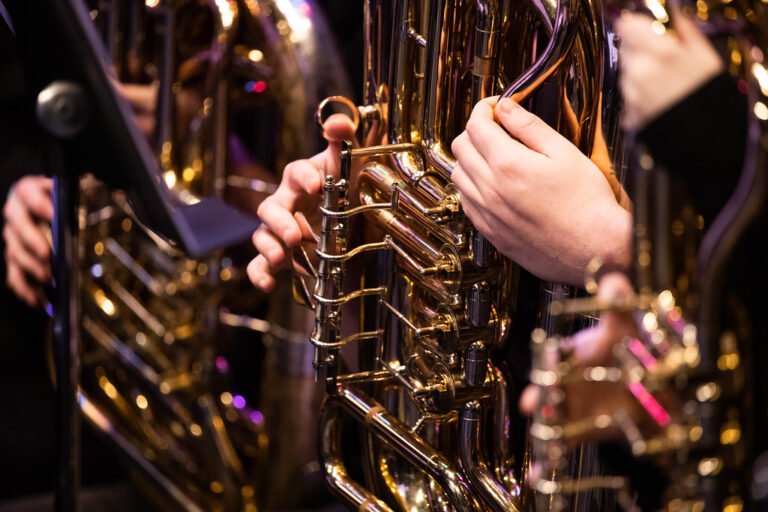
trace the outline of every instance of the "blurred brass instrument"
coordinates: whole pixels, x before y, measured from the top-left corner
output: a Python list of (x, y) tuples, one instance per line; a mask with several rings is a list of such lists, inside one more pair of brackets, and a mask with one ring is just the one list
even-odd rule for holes
[[(748, 359), (756, 344), (765, 342), (750, 334), (745, 309), (735, 299), (727, 277), (732, 260), (745, 234), (763, 218), (768, 189), (766, 172), (768, 84), (764, 54), (768, 49), (768, 12), (763, 2), (720, 2), (716, 0), (699, 2), (688, 11), (708, 33), (728, 37), (730, 71), (740, 77), (748, 90), (747, 135), (745, 161), (735, 192), (708, 227), (694, 209), (681, 184), (654, 163), (653, 157), (642, 145), (637, 148), (633, 277), (636, 294), (616, 302), (601, 302), (590, 298), (554, 302), (551, 309), (555, 319), (566, 319), (578, 314), (614, 311), (629, 313), (635, 320), (638, 335), (628, 335), (614, 347), (611, 364), (573, 368), (562, 348), (562, 335), (536, 330), (532, 337), (534, 360), (532, 380), (542, 391), (531, 431), (544, 475), (563, 466), (569, 445), (574, 439), (603, 438), (611, 431), (626, 439), (633, 455), (652, 460), (667, 479), (667, 488), (660, 491), (661, 511), (729, 511), (764, 510), (753, 500), (765, 497), (765, 485), (759, 495), (755, 442), (766, 434), (755, 430), (752, 415), (761, 415), (764, 406), (755, 395), (762, 361), (753, 364)], [(581, 392), (624, 397), (623, 407), (606, 408), (603, 413), (576, 418), (569, 416), (569, 397), (578, 385)], [(543, 477), (534, 485), (561, 508), (566, 506), (580, 482), (555, 482)], [(640, 510), (630, 497), (627, 478), (616, 476), (593, 483), (619, 492), (625, 510)], [(652, 4), (656, 22), (669, 28), (670, 14), (663, 4)]]
[[(318, 265), (302, 250), (295, 261), (316, 279), (314, 286), (297, 278), (293, 294), (315, 312), (314, 363), (329, 392), (320, 419), (320, 457), (329, 487), (357, 510), (484, 510), (513, 511), (535, 506), (523, 483), (527, 455), (521, 433), (514, 430), (516, 399), (505, 360), (509, 331), (521, 300), (536, 300), (539, 292), (519, 289), (520, 268), (501, 256), (466, 220), (458, 194), (449, 180), (455, 162), (448, 145), (463, 130), (474, 103), (495, 93), (511, 97), (543, 115), (588, 154), (606, 157), (615, 146), (616, 116), (600, 119), (616, 101), (602, 89), (615, 63), (597, 2), (574, 0), (551, 2), (366, 0), (365, 5), (365, 104), (357, 108), (346, 99), (330, 98), (319, 106), (318, 118), (329, 103), (343, 102), (351, 109), (355, 123), (364, 123), (365, 147), (343, 146), (341, 177), (326, 176), (321, 203), (321, 231), (316, 236)], [(359, 425), (362, 468), (355, 450), (355, 429), (345, 422), (350, 419)]]
[[(320, 391), (314, 381), (304, 334), (312, 320), (303, 308), (285, 306), (291, 283), (282, 281), (272, 296), (255, 296), (245, 282), (242, 262), (250, 255), (231, 251), (194, 262), (141, 226), (123, 195), (110, 193), (92, 180), (85, 180), (80, 220), (83, 269), (83, 380), (81, 404), (84, 417), (115, 444), (159, 510), (212, 511), (252, 511), (293, 506), (301, 496), (296, 483), (307, 486), (317, 467), (313, 441)], [(101, 0), (92, 2), (92, 16), (103, 33), (121, 89), (133, 106), (140, 126), (152, 140), (168, 186), (182, 201), (193, 203), (201, 196), (215, 195), (254, 212), (260, 200), (275, 189), (283, 164), (313, 151), (319, 139), (310, 122), (319, 97), (347, 90), (343, 73), (319, 10), (310, 2), (291, 0)]]

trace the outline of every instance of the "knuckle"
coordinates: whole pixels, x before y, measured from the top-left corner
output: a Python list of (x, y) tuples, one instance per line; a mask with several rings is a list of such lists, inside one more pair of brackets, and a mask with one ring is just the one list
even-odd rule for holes
[(250, 280), (255, 285), (258, 280), (259, 271), (258, 268), (258, 261), (257, 263), (258, 255), (256, 259), (255, 257), (247, 266), (246, 271)]
[(460, 133), (453, 141), (451, 145), (451, 150), (458, 158), (458, 154), (464, 154), (468, 147), (471, 143), (468, 132), (465, 130)]
[(291, 174), (291, 173), (295, 172), (297, 161), (291, 161), (284, 167), (283, 174), (284, 177)]
[(279, 247), (270, 247), (264, 255), (266, 261), (271, 268), (282, 268), (287, 260), (287, 254)]
[(269, 246), (270, 239), (268, 235), (264, 234), (260, 235), (256, 234), (259, 236), (255, 236), (254, 241), (254, 245), (259, 254), (257, 258), (262, 256), (264, 252)]
[(31, 184), (31, 177), (25, 177), (18, 181), (14, 189), (14, 195), (25, 196), (29, 193), (30, 188)]
[(291, 181), (296, 179), (302, 175), (302, 170), (305, 166), (308, 160), (296, 160), (287, 164), (284, 169), (283, 174), (283, 178), (282, 182), (287, 183)]
[(511, 114), (515, 117), (514, 121), (519, 130), (524, 131), (533, 129), (537, 127), (539, 122), (540, 122), (539, 118), (521, 108), (511, 110)]
[(260, 244), (262, 239), (266, 236), (270, 229), (266, 227), (263, 223), (252, 235), (251, 239), (254, 246), (256, 247)]
[(480, 127), (480, 120), (478, 116), (473, 114), (467, 122), (466, 127), (466, 132), (470, 137), (477, 134)]
[[(264, 223), (264, 219), (275, 206), (274, 203), (274, 199), (270, 196), (263, 201), (257, 208), (257, 215)], [(265, 223), (260, 227), (264, 229), (268, 228)]]
[(464, 171), (460, 164), (457, 164), (454, 168), (451, 174), (451, 178), (452, 182), (460, 192), (464, 189), (465, 179)]
[(47, 202), (45, 198), (40, 196), (39, 194), (35, 193), (34, 195), (30, 196), (29, 201), (29, 206), (30, 210), (35, 211), (39, 211), (43, 209), (47, 206)]

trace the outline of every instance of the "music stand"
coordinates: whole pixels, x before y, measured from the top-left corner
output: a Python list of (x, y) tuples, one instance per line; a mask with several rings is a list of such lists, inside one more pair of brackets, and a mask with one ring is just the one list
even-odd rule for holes
[(258, 220), (213, 198), (207, 198), (194, 205), (180, 204), (172, 198), (162, 177), (161, 170), (147, 142), (134, 123), (130, 106), (117, 93), (112, 84), (106, 53), (85, 5), (79, 0), (5, 0), (13, 20), (29, 89), (37, 99), (37, 118), (47, 135), (47, 167), (54, 180), (53, 266), (54, 346), (57, 379), (58, 469), (55, 506), (57, 511), (78, 511), (80, 479), (80, 418), (77, 400), (79, 383), (79, 324), (80, 316), (78, 270), (77, 211), (80, 173), (90, 172), (111, 188), (125, 190), (135, 212), (144, 224), (185, 251), (190, 257), (198, 258), (212, 251), (246, 240), (258, 226)]

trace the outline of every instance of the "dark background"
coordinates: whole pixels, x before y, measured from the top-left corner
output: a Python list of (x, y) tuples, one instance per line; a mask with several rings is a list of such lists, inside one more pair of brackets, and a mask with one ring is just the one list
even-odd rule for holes
[[(0, 504), (26, 496), (51, 492), (54, 484), (55, 474), (54, 435), (55, 431), (54, 392), (47, 368), (47, 339), (50, 326), (43, 312), (31, 310), (17, 300), (5, 286), (4, 256), (0, 261)], [(43, 148), (34, 124), (34, 100), (26, 94), (13, 34), (0, 18), (0, 144), (0, 203), (4, 201), (12, 184), (24, 174), (43, 174), (41, 159)], [(362, 91), (362, 0), (317, 0), (326, 13), (329, 24), (346, 65), (356, 96)], [(125, 475), (112, 449), (104, 445), (85, 427), (83, 438), (83, 483), (86, 488), (123, 482)], [(4, 244), (0, 237), (0, 254), (4, 254)], [(0, 217), (0, 230), (4, 223)]]

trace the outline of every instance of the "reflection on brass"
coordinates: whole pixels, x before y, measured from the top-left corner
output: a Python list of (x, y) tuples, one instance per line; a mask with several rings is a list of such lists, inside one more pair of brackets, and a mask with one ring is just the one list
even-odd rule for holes
[[(215, 512), (259, 510), (293, 506), (298, 494), (295, 488), (316, 464), (314, 445), (319, 389), (311, 374), (311, 352), (305, 341), (309, 314), (299, 307), (286, 307), (290, 280), (281, 278), (272, 297), (256, 296), (244, 280), (243, 255), (235, 251), (216, 254), (203, 261), (191, 261), (161, 238), (144, 229), (125, 196), (108, 192), (91, 178), (82, 182), (81, 229), (84, 354), (81, 404), (84, 415), (125, 454), (156, 509)], [(312, 123), (313, 106), (327, 94), (348, 93), (337, 54), (327, 50), (328, 29), (313, 2), (289, 0), (159, 1), (94, 0), (92, 14), (112, 57), (119, 91), (131, 102), (139, 126), (155, 151), (165, 184), (180, 202), (193, 203), (211, 194), (254, 213), (261, 199), (274, 190), (285, 163), (314, 152), (316, 136)], [(247, 331), (261, 335), (246, 342), (263, 346), (264, 358), (247, 371), (260, 376), (261, 392), (237, 387), (238, 371), (228, 352)], [(267, 311), (265, 319), (248, 316), (257, 310)]]
[[(294, 283), (294, 296), (314, 310), (315, 326), (310, 339), (315, 349), (314, 364), (329, 393), (320, 422), (320, 452), (326, 479), (333, 491), (358, 510), (519, 511), (535, 505), (524, 483), (526, 469), (512, 454), (527, 451), (514, 443), (512, 382), (503, 363), (504, 343), (517, 303), (519, 268), (499, 254), (466, 218), (450, 176), (456, 162), (448, 147), (463, 129), (476, 101), (497, 94), (547, 106), (558, 115), (549, 121), (595, 161), (609, 180), (616, 180), (614, 162), (620, 162), (616, 101), (603, 95), (604, 85), (615, 79), (616, 64), (603, 61), (608, 39), (597, 2), (578, 0), (547, 2), (365, 0), (365, 105), (350, 108), (362, 125), (362, 148), (342, 144), (340, 176), (325, 176), (320, 207), (321, 229), (316, 252), (318, 264), (310, 270), (305, 255), (294, 266), (308, 270)], [(342, 440), (350, 419), (363, 430), (362, 454), (344, 453)], [(365, 481), (357, 482), (347, 470), (348, 459), (362, 456)], [(317, 110), (322, 120), (327, 102)]]

